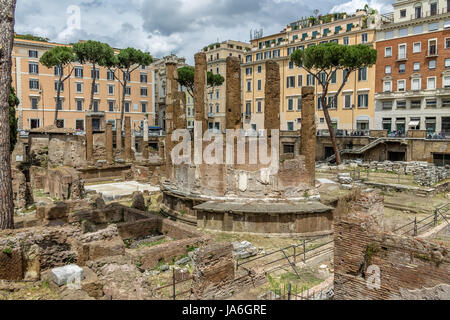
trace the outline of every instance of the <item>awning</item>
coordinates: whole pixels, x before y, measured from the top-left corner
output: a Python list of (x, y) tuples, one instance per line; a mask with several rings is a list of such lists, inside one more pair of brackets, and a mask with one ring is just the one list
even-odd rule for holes
[(409, 124), (410, 127), (416, 127), (420, 125), (420, 121), (411, 121)]

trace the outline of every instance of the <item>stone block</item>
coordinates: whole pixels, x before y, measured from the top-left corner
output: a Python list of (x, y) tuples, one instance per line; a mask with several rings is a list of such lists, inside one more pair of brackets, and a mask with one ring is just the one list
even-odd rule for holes
[(6, 247), (8, 248), (0, 248), (0, 279), (3, 280), (15, 281), (19, 281), (23, 279), (22, 258), (22, 254), (21, 249), (17, 248), (12, 248)]
[(76, 265), (68, 265), (66, 266), (52, 269), (51, 272), (51, 277), (52, 281), (56, 283), (59, 286), (66, 285), (72, 283), (76, 283), (84, 279), (84, 273), (83, 269)]

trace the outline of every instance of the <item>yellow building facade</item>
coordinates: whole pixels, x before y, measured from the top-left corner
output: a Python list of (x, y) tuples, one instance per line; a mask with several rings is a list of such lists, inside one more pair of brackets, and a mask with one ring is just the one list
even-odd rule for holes
[[(319, 100), (323, 88), (314, 77), (306, 72), (303, 68), (295, 66), (290, 60), (290, 55), (296, 50), (304, 50), (310, 46), (328, 42), (334, 42), (345, 45), (366, 44), (374, 46), (375, 36), (375, 29), (379, 21), (378, 15), (370, 16), (364, 11), (359, 11), (354, 14), (332, 14), (317, 18), (308, 18), (290, 24), (280, 33), (251, 40), (252, 49), (246, 55), (242, 65), (243, 93), (243, 115), (244, 129), (260, 130), (264, 128), (265, 64), (266, 60), (274, 60), (280, 65), (280, 91), (281, 95), (280, 108), (280, 114), (281, 130), (295, 131), (301, 129), (301, 87), (306, 86), (314, 86), (316, 94), (317, 128), (326, 130), (327, 126)], [(336, 106), (329, 110), (332, 121), (336, 128), (346, 130), (368, 130), (373, 128), (374, 122), (375, 66), (352, 73), (340, 95)], [(338, 71), (329, 89), (328, 98), (334, 96), (338, 90), (343, 80), (343, 71)]]
[[(18, 125), (20, 130), (28, 130), (53, 125), (55, 117), (58, 74), (58, 70), (47, 68), (39, 63), (40, 56), (53, 47), (64, 45), (60, 44), (20, 39), (15, 38), (12, 56), (12, 72), (13, 86), (21, 103), (17, 108)], [(61, 93), (61, 104), (58, 111), (58, 127), (84, 131), (85, 114), (89, 109), (93, 69), (91, 65), (74, 62), (71, 66), (64, 69), (62, 74), (67, 75), (73, 67), (74, 70), (69, 79), (65, 80)], [(142, 123), (146, 116), (150, 117), (148, 122), (152, 123), (152, 66), (141, 66), (130, 74), (130, 81), (125, 100), (125, 116), (129, 116), (132, 121), (132, 126), (137, 132), (142, 127)], [(104, 117), (115, 126), (116, 119), (121, 119), (122, 87), (106, 68), (97, 67), (98, 73), (97, 85), (94, 91), (94, 104), (92, 112)], [(117, 77), (119, 71), (115, 70)]]

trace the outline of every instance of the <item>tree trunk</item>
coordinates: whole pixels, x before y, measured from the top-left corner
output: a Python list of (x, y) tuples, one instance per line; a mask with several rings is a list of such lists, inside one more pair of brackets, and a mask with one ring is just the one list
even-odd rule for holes
[(58, 106), (60, 98), (61, 87), (62, 83), (62, 66), (59, 66), (60, 70), (60, 74), (58, 84), (57, 96), (56, 103), (55, 114), (54, 125), (57, 126), (58, 112)]
[(327, 124), (330, 134), (330, 138), (335, 155), (336, 160), (336, 164), (339, 165), (341, 164), (341, 159), (339, 151), (337, 146), (334, 128), (332, 125), (331, 119), (329, 114), (328, 107), (324, 102), (322, 98), (322, 105), (324, 114)]
[(96, 65), (94, 62), (93, 67), (94, 71), (93, 74), (93, 78), (91, 88), (91, 93), (90, 100), (89, 111), (92, 111), (93, 107), (94, 97), (94, 91), (96, 80)]
[(12, 183), (10, 152), (10, 136), (9, 113), (9, 97), (11, 81), (11, 54), (13, 45), (14, 33), (14, 16), (16, 0), (0, 0), (0, 229), (14, 229), (14, 209)]
[(123, 131), (124, 127), (124, 113), (125, 105), (126, 89), (128, 81), (127, 76), (129, 75), (127, 74), (124, 78), (123, 85), (122, 100), (121, 117), (121, 122), (122, 126), (121, 130)]

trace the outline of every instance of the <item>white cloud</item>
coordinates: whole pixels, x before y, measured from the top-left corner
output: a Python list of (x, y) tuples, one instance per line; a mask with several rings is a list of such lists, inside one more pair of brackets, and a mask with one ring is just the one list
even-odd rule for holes
[(352, 13), (359, 9), (363, 9), (367, 3), (372, 8), (376, 9), (380, 13), (387, 13), (393, 11), (392, 2), (388, 0), (369, 0), (371, 1), (363, 0), (353, 0), (337, 5), (332, 8), (329, 12), (343, 12)]

